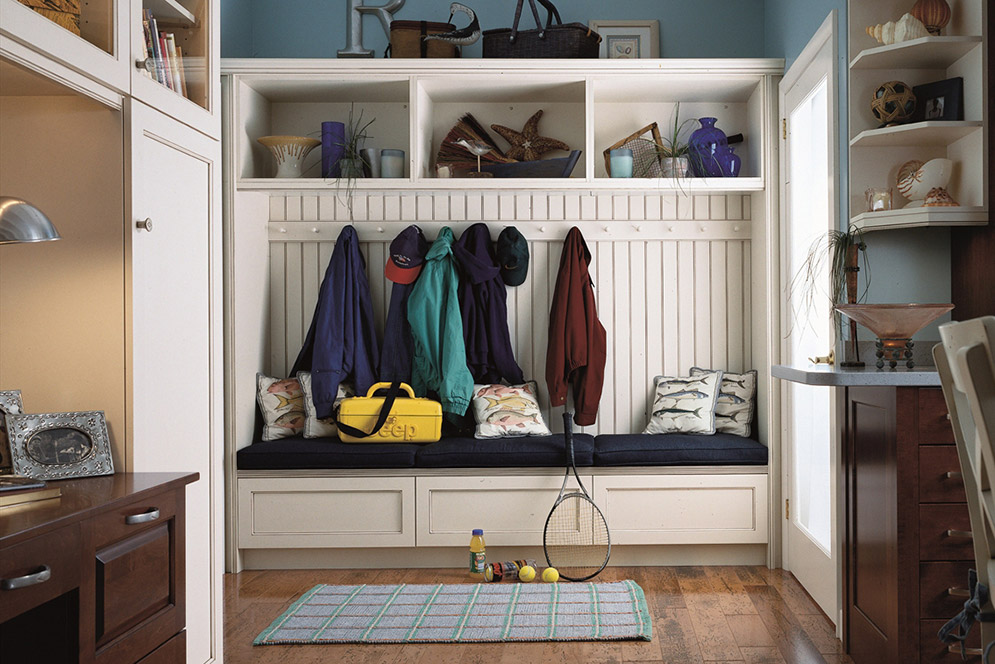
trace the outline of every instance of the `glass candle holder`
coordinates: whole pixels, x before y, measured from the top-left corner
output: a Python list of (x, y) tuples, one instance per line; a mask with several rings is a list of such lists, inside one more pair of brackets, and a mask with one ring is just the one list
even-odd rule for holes
[(382, 178), (404, 178), (404, 158), (405, 154), (403, 150), (395, 149), (381, 149), (380, 170), (380, 174)]
[(889, 188), (874, 188), (872, 187), (865, 190), (866, 208), (867, 212), (883, 211), (892, 209), (892, 190)]
[(633, 174), (633, 150), (626, 148), (611, 149), (609, 154), (610, 166), (610, 176), (613, 178), (631, 178)]

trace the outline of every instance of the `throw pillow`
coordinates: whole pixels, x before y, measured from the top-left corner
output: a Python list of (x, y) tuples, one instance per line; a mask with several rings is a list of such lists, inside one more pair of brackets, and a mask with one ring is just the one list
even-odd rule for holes
[(313, 398), (311, 376), (310, 372), (299, 372), (298, 375), (304, 395), (304, 405), (306, 418), (304, 425), (304, 438), (338, 437), (337, 418), (339, 407), (343, 399), (355, 396), (355, 391), (351, 385), (344, 383), (339, 384), (337, 394), (333, 406), (332, 416), (324, 419), (318, 419)]
[[(749, 437), (751, 432), (758, 375), (756, 369), (740, 374), (724, 372), (715, 411), (716, 417), (716, 431)], [(691, 376), (709, 372), (709, 370), (692, 367)]]
[(296, 378), (281, 379), (257, 374), (257, 400), (264, 422), (262, 433), (262, 441), (271, 441), (298, 435), (303, 431), (305, 416), (302, 391), (300, 383)]
[(655, 387), (656, 393), (652, 410), (652, 416), (643, 434), (675, 433), (715, 434), (715, 407), (722, 375), (722, 371), (714, 371), (686, 377), (659, 376), (655, 378)]
[(475, 438), (481, 439), (529, 436), (548, 436), (552, 433), (544, 423), (537, 397), (538, 391), (536, 381), (530, 381), (524, 384), (508, 386), (499, 384), (487, 385), (475, 384), (472, 405), (476, 425)]

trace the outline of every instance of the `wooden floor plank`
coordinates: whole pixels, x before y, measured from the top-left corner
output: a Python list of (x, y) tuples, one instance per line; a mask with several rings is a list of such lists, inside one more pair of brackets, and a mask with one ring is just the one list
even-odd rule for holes
[(698, 642), (702, 658), (706, 661), (741, 661), (741, 655), (722, 608), (722, 598), (716, 593), (710, 580), (703, 567), (678, 567), (676, 571)]
[(737, 645), (741, 648), (771, 647), (775, 646), (774, 640), (760, 616), (755, 613), (751, 615), (735, 615), (725, 616), (734, 636)]
[(705, 568), (705, 575), (711, 585), (711, 589), (718, 599), (719, 605), (724, 614), (729, 615), (756, 614), (756, 609), (745, 590), (744, 585), (737, 574), (734, 568), (727, 566)]
[(654, 637), (660, 641), (663, 660), (674, 663), (681, 662), (695, 664), (703, 661), (689, 610), (685, 608), (669, 608), (662, 610), (654, 624)]
[(791, 664), (816, 664), (824, 661), (821, 654), (806, 633), (777, 589), (771, 586), (747, 586), (747, 590), (758, 610), (759, 614), (785, 661)]
[(743, 659), (746, 664), (784, 664), (785, 661), (776, 647), (747, 647), (741, 648)]

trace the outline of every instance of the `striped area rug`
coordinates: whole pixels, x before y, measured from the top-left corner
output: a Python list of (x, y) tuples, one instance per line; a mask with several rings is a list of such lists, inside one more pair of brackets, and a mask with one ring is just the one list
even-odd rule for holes
[(567, 641), (618, 640), (651, 640), (652, 625), (642, 589), (632, 580), (610, 583), (381, 585), (336, 586), (320, 584), (310, 589), (256, 638), (253, 645), (352, 643)]

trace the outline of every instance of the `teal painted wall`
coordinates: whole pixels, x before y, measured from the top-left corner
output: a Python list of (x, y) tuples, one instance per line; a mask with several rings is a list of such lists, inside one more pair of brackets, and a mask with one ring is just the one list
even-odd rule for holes
[[(660, 20), (661, 52), (662, 57), (763, 57), (764, 0), (625, 0), (609, 3), (598, 0), (560, 0), (556, 3), (564, 22), (587, 22), (592, 19), (656, 19)], [(347, 0), (222, 0), (222, 57), (273, 57), (334, 58), (337, 50), (345, 47), (348, 21)], [(510, 27), (514, 14), (515, 0), (467, 0), (466, 4), (477, 12), (482, 29)], [(408, 0), (396, 14), (396, 19), (446, 21), (449, 15), (449, 0)], [(377, 19), (367, 16), (364, 21), (364, 47), (373, 49), (381, 58), (388, 40)], [(530, 28), (533, 21), (526, 1), (521, 24)], [(466, 49), (466, 57), (480, 57), (480, 42)], [(465, 25), (465, 15), (460, 14), (453, 20), (460, 26)], [(384, 4), (385, 0), (366, 0), (369, 5)], [(545, 13), (540, 6), (540, 16), (545, 20)]]

